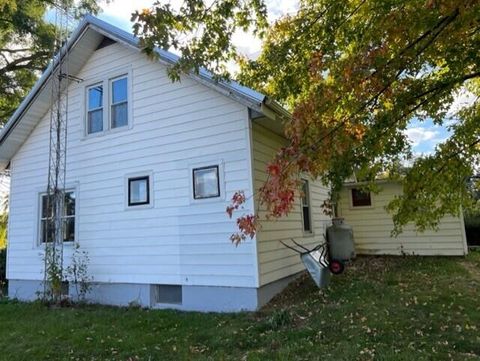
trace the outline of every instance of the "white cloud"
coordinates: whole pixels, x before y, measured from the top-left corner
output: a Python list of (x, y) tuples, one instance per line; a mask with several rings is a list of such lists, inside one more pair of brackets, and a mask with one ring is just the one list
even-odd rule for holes
[(455, 94), (455, 99), (450, 108), (447, 114), (449, 116), (454, 116), (456, 112), (465, 107), (473, 104), (477, 97), (471, 92), (464, 88), (463, 88)]
[(458, 111), (473, 104), (477, 99), (476, 95), (464, 88), (462, 88), (455, 94), (455, 98), (448, 111), (446, 115), (445, 124), (446, 126), (450, 126), (456, 123), (458, 119), (456, 115)]
[(439, 140), (441, 139), (437, 139), (437, 138), (440, 133), (437, 131), (421, 127), (414, 127), (407, 129), (405, 132), (409, 140), (413, 147), (415, 147), (419, 145), (424, 142), (428, 141), (430, 142)]
[(295, 0), (267, 0), (267, 7), (269, 15), (269, 21), (273, 21), (286, 14), (290, 14), (295, 13), (299, 6), (299, 1)]

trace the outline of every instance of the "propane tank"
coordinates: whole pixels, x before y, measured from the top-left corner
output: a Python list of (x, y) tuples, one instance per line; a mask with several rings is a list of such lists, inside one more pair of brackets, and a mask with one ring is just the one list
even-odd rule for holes
[(352, 227), (345, 223), (343, 218), (333, 218), (331, 226), (327, 227), (327, 237), (329, 248), (330, 258), (335, 260), (344, 261), (352, 259), (355, 257), (355, 253), (353, 233)]

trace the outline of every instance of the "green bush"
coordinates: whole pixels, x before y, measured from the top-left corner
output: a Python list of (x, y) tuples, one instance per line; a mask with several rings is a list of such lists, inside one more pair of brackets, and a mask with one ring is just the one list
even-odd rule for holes
[(465, 226), (468, 227), (476, 228), (480, 228), (480, 215), (476, 215), (466, 214), (465, 217)]
[(480, 246), (480, 210), (474, 210), (466, 211), (464, 216), (466, 236), (467, 236), (467, 243), (471, 246)]
[(8, 214), (6, 213), (2, 214), (0, 214), (0, 250), (4, 249), (6, 247), (7, 241), (7, 230), (8, 218)]

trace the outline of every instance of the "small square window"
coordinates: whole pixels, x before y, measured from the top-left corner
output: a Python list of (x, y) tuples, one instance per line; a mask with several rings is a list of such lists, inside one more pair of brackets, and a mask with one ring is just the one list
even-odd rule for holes
[(209, 166), (207, 167), (197, 168), (193, 169), (193, 185), (194, 199), (202, 199), (209, 198), (220, 197), (219, 166)]
[(371, 196), (370, 192), (355, 188), (354, 187), (351, 191), (352, 199), (352, 206), (355, 207), (361, 207), (370, 206), (372, 205), (371, 200)]
[(128, 206), (146, 205), (150, 203), (150, 180), (148, 176), (144, 176), (142, 177), (128, 178)]

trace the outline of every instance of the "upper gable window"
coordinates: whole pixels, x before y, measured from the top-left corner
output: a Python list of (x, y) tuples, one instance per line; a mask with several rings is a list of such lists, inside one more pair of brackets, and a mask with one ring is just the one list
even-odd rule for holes
[(129, 74), (123, 74), (119, 76), (109, 77), (86, 88), (86, 108), (85, 131), (86, 135), (98, 133), (104, 133), (114, 129), (128, 127), (130, 123), (129, 86)]
[(128, 125), (128, 80), (126, 76), (112, 80), (111, 81), (111, 110), (110, 114), (111, 118), (111, 128), (116, 128)]
[(87, 91), (87, 129), (88, 134), (96, 133), (103, 131), (103, 87), (101, 84), (97, 84), (88, 88)]

